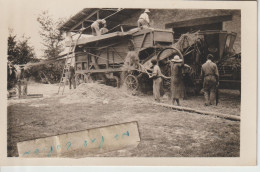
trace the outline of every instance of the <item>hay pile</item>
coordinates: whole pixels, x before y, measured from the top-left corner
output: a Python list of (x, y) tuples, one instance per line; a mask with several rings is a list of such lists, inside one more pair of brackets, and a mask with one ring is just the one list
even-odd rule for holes
[(64, 98), (60, 100), (61, 103), (68, 104), (79, 103), (84, 101), (85, 104), (86, 102), (92, 104), (100, 103), (107, 104), (111, 102), (112, 101), (114, 101), (127, 97), (125, 93), (120, 89), (105, 85), (96, 83), (82, 83), (74, 90), (68, 95)]

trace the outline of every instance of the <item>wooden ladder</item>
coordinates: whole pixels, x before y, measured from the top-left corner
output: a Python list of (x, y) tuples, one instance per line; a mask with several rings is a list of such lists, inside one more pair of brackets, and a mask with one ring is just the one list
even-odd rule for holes
[(66, 73), (70, 72), (69, 71), (70, 65), (68, 65), (68, 62), (67, 64), (69, 58), (67, 58), (65, 62), (65, 63), (62, 74), (61, 79), (59, 84), (58, 95), (60, 92), (60, 88), (63, 87), (62, 90), (62, 95), (64, 92), (64, 88), (65, 90), (66, 83), (68, 80), (67, 75), (66, 77)]
[(61, 78), (59, 85), (58, 94), (60, 93), (60, 88), (63, 87), (62, 90), (62, 95), (63, 95), (66, 84), (66, 83), (68, 80), (67, 76), (66, 75), (67, 72), (68, 74), (70, 66), (68, 63), (68, 60), (72, 58), (72, 57), (69, 56), (72, 55), (73, 55), (76, 45), (74, 46), (72, 46), (72, 40), (71, 42), (69, 50), (69, 53), (68, 51), (64, 66), (62, 73)]
[(62, 93), (63, 95), (65, 87), (66, 83), (68, 80), (67, 75), (66, 77), (66, 73), (70, 72), (69, 71), (70, 65), (68, 65), (68, 60), (71, 59), (72, 61), (72, 57), (68, 57), (71, 55), (73, 56), (75, 51), (76, 46), (77, 46), (78, 41), (82, 34), (82, 32), (85, 30), (83, 30), (79, 32), (79, 35), (73, 47), (73, 40), (71, 40), (70, 44), (69, 53), (68, 51), (67, 56), (65, 62), (65, 63), (62, 74), (61, 79), (59, 85), (58, 93), (59, 95), (61, 85), (63, 86)]

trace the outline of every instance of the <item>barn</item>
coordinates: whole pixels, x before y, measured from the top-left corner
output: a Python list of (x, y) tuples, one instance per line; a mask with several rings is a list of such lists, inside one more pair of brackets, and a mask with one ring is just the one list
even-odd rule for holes
[[(241, 51), (241, 10), (207, 9), (150, 9), (149, 17), (150, 19), (150, 29), (140, 31), (136, 31), (138, 17), (143, 13), (144, 9), (137, 9), (85, 8), (72, 17), (58, 29), (66, 33), (69, 39), (66, 43), (67, 46), (72, 48), (75, 44), (75, 64), (76, 72), (80, 78), (89, 78), (92, 74), (92, 79), (97, 76), (91, 73), (99, 73), (98, 78), (102, 75), (102, 79), (114, 79), (119, 80), (118, 72), (124, 61), (128, 51), (129, 39), (133, 40), (139, 54), (140, 61), (144, 63), (149, 59), (151, 59), (158, 55), (162, 46), (166, 48), (179, 41), (185, 33), (194, 33), (198, 32), (204, 35), (208, 45), (207, 49), (201, 59), (196, 61), (196, 53), (191, 53), (184, 58), (185, 62), (191, 66), (194, 70), (196, 82), (198, 82), (201, 64), (205, 62), (206, 54), (211, 53), (219, 59), (225, 55), (225, 51), (238, 55)], [(234, 74), (233, 69), (229, 66), (225, 66), (220, 68), (222, 83), (231, 83), (236, 85), (240, 85), (240, 69)], [(89, 36), (92, 32), (90, 25), (98, 19), (105, 19), (107, 22), (108, 33), (100, 36)], [(88, 73), (88, 76), (80, 75)]]

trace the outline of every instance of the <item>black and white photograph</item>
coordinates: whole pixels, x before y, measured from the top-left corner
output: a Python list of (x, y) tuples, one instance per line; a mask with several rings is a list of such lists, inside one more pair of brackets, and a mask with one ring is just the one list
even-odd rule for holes
[(74, 158), (79, 159), (89, 157), (137, 157), (194, 158), (199, 157), (214, 158), (239, 158), (241, 154), (241, 124), (242, 120), (241, 104), (243, 92), (241, 79), (243, 74), (242, 59), (250, 57), (241, 56), (244, 44), (241, 44), (242, 10), (230, 8), (175, 8), (137, 7), (120, 7), (112, 8), (108, 5), (96, 8), (84, 4), (63, 8), (62, 5), (53, 6), (53, 2), (48, 5), (33, 7), (29, 5), (25, 12), (18, 11), (16, 7), (9, 7), (14, 10), (8, 23), (8, 30), (6, 63), (7, 73), (6, 83), (7, 87), (7, 158)]

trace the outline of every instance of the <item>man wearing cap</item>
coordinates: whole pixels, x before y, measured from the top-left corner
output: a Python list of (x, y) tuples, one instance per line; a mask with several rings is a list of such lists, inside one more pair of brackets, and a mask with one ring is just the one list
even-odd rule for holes
[(204, 80), (203, 82), (203, 86), (205, 101), (205, 106), (207, 106), (212, 105), (215, 100), (215, 94), (217, 85), (218, 87), (219, 81), (219, 74), (218, 69), (216, 64), (212, 62), (213, 58), (213, 55), (209, 54), (208, 53), (207, 60), (202, 66), (201, 75), (202, 80)]
[(19, 65), (21, 66), (17, 66), (16, 78), (17, 80), (18, 94), (18, 98), (22, 98), (20, 97), (23, 96), (27, 95), (27, 79), (26, 79), (24, 67), (26, 66), (22, 65)]
[(151, 62), (153, 66), (153, 71), (151, 76), (148, 77), (153, 79), (153, 93), (155, 101), (160, 102), (160, 89), (162, 81), (162, 74), (160, 68), (157, 64), (157, 60), (153, 59)]
[(179, 100), (180, 98), (184, 98), (185, 92), (185, 87), (183, 79), (182, 71), (183, 67), (187, 67), (191, 68), (188, 65), (184, 64), (182, 59), (177, 55), (175, 55), (173, 59), (171, 61), (171, 88), (172, 104), (174, 104), (176, 100), (177, 105), (180, 106), (180, 102)]
[(92, 34), (95, 36), (100, 36), (101, 35), (100, 26), (103, 25), (103, 27), (106, 23), (107, 22), (103, 19), (99, 19), (97, 20), (93, 23), (91, 24)]
[(149, 9), (145, 9), (144, 13), (141, 14), (139, 18), (137, 24), (138, 22), (138, 27), (142, 29), (143, 28), (148, 28), (150, 26), (150, 22), (149, 17), (147, 13), (150, 13)]

